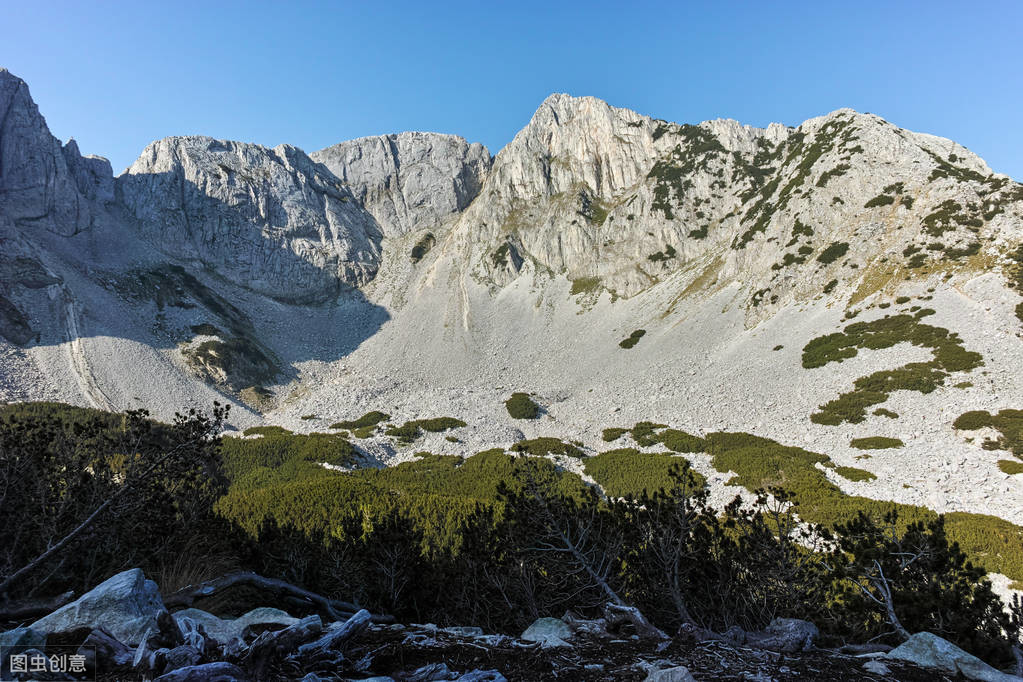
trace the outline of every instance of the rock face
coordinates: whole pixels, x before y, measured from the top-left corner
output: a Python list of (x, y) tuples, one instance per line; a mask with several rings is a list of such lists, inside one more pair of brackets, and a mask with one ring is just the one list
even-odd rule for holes
[(109, 162), (99, 157), (82, 157), (74, 140), (63, 146), (50, 132), (30, 94), (27, 84), (0, 67), (0, 209), (18, 227), (29, 230), (42, 228), (61, 235), (70, 236), (88, 228), (93, 224), (97, 211), (94, 201), (108, 201), (112, 199), (113, 179)]
[(461, 137), (433, 133), (407, 132), (401, 134), (362, 138), (341, 143), (310, 154), (312, 159), (323, 164), (344, 183), (348, 186), (359, 201), (375, 218), (386, 236), (398, 236), (414, 230), (433, 228), (447, 218), (464, 210), (478, 194), (490, 169), (491, 157), (486, 147), (477, 143), (470, 144)]
[(489, 179), (455, 231), (458, 259), (469, 260), (473, 273), (503, 288), (524, 270), (536, 277), (565, 276), (628, 298), (682, 272), (705, 288), (741, 283), (752, 322), (783, 306), (817, 296), (834, 280), (827, 293), (847, 294), (871, 274), (887, 279), (895, 269), (917, 270), (937, 261), (960, 263), (985, 250), (985, 241), (1020, 220), (1023, 187), (992, 172), (981, 159), (951, 141), (901, 130), (880, 118), (843, 109), (791, 128), (775, 125), (759, 130), (724, 119), (686, 126), (650, 119), (592, 98), (551, 95), (528, 124), (496, 157)]
[(67, 632), (82, 628), (94, 629), (103, 628), (119, 641), (133, 646), (139, 644), (148, 632), (160, 630), (157, 618), (165, 609), (156, 583), (146, 579), (141, 570), (136, 568), (116, 574), (76, 600), (32, 624), (30, 629), (49, 634)]
[(254, 291), (288, 302), (319, 302), (334, 295), (345, 286), (357, 287), (374, 277), (379, 263), (381, 234), (374, 221), (336, 177), (296, 148), (285, 145), (270, 149), (257, 145), (221, 141), (206, 137), (172, 137), (152, 143), (117, 182), (117, 195), (138, 221), (140, 231), (166, 254), (183, 259), (199, 261), (217, 273)]

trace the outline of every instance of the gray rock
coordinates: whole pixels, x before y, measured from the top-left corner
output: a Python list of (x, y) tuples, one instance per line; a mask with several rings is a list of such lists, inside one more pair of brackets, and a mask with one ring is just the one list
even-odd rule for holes
[(406, 132), (401, 134), (362, 138), (344, 142), (310, 154), (312, 159), (323, 164), (352, 190), (353, 194), (374, 217), (386, 236), (398, 236), (414, 230), (433, 228), (446, 218), (464, 210), (478, 194), (490, 169), (491, 157), (487, 148), (477, 143), (469, 144), (462, 137), (432, 133)]
[(692, 676), (687, 667), (680, 666), (651, 671), (644, 680), (644, 682), (695, 682), (695, 678)]
[(153, 682), (246, 682), (247, 678), (241, 669), (231, 663), (223, 662), (215, 662), (200, 665), (184, 667), (159, 676)]
[(536, 619), (521, 635), (522, 640), (540, 642), (543, 648), (558, 647), (567, 647), (572, 645), (566, 640), (571, 639), (573, 632), (570, 626), (560, 619), (548, 617)]
[(890, 668), (880, 661), (875, 660), (871, 660), (864, 663), (863, 668), (865, 671), (877, 675), (886, 676), (891, 674)]
[(762, 648), (781, 652), (792, 653), (809, 648), (819, 638), (819, 629), (812, 623), (804, 620), (788, 618), (775, 618), (764, 630), (761, 637), (756, 637), (756, 644)]
[(935, 668), (952, 673), (962, 673), (967, 679), (987, 682), (1003, 682), (1018, 681), (1022, 678), (1000, 672), (977, 658), (944, 639), (928, 632), (915, 633), (905, 642), (887, 654), (887, 658), (907, 661), (925, 667)]
[(381, 235), (375, 222), (334, 175), (293, 146), (283, 145), (270, 149), (261, 146), (196, 136), (168, 138), (152, 143), (117, 181), (117, 196), (137, 219), (140, 232), (167, 254), (187, 260), (197, 260), (224, 277), (254, 291), (285, 301), (299, 303), (324, 301), (347, 287), (364, 284), (374, 276), (379, 264)]
[(147, 632), (159, 632), (158, 616), (165, 609), (156, 583), (146, 579), (140, 569), (130, 569), (108, 579), (75, 601), (42, 618), (31, 625), (32, 629), (52, 634), (83, 628), (95, 629), (103, 628), (119, 641), (132, 646), (139, 644)]

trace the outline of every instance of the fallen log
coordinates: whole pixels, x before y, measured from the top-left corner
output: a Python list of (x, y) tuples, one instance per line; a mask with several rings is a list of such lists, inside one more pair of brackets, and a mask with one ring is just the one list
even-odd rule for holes
[[(252, 587), (271, 594), (278, 599), (284, 599), (316, 608), (323, 619), (331, 621), (345, 621), (360, 609), (354, 604), (338, 600), (334, 600), (304, 589), (282, 580), (269, 578), (250, 572), (240, 572), (223, 576), (194, 585), (190, 585), (164, 598), (164, 604), (169, 609), (190, 608), (196, 600), (207, 598), (231, 588), (239, 586)], [(395, 619), (387, 615), (373, 615), (370, 620), (377, 623), (391, 623)]]
[(250, 671), (254, 680), (264, 680), (268, 678), (269, 670), (274, 661), (281, 659), (295, 651), (300, 645), (319, 635), (322, 630), (322, 623), (319, 617), (314, 615), (304, 618), (297, 623), (281, 630), (264, 632), (252, 643), (242, 660), (242, 666)]
[(356, 637), (366, 630), (370, 624), (371, 614), (365, 610), (361, 610), (346, 621), (338, 628), (322, 636), (318, 640), (301, 645), (298, 649), (298, 657), (314, 657), (339, 649), (350, 640)]
[(631, 623), (634, 627), (638, 636), (642, 639), (669, 640), (670, 638), (662, 631), (647, 620), (639, 610), (635, 607), (609, 602), (604, 609), (604, 617), (610, 627), (624, 622)]

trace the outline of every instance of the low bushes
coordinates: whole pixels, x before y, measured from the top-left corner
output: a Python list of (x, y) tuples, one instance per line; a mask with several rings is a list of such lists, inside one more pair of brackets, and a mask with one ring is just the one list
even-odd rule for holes
[(534, 419), (538, 417), (540, 413), (540, 408), (531, 398), (527, 393), (518, 392), (513, 394), (505, 403), (506, 408), (510, 416), (515, 419)]

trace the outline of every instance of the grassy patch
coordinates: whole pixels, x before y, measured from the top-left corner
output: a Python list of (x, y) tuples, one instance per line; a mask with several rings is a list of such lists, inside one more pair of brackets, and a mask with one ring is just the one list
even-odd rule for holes
[(900, 448), (904, 447), (904, 443), (901, 439), (877, 436), (854, 439), (850, 440), (850, 446), (856, 449), (864, 450)]
[(599, 290), (601, 285), (601, 279), (598, 277), (581, 277), (571, 281), (571, 286), (570, 295), (588, 294)]

